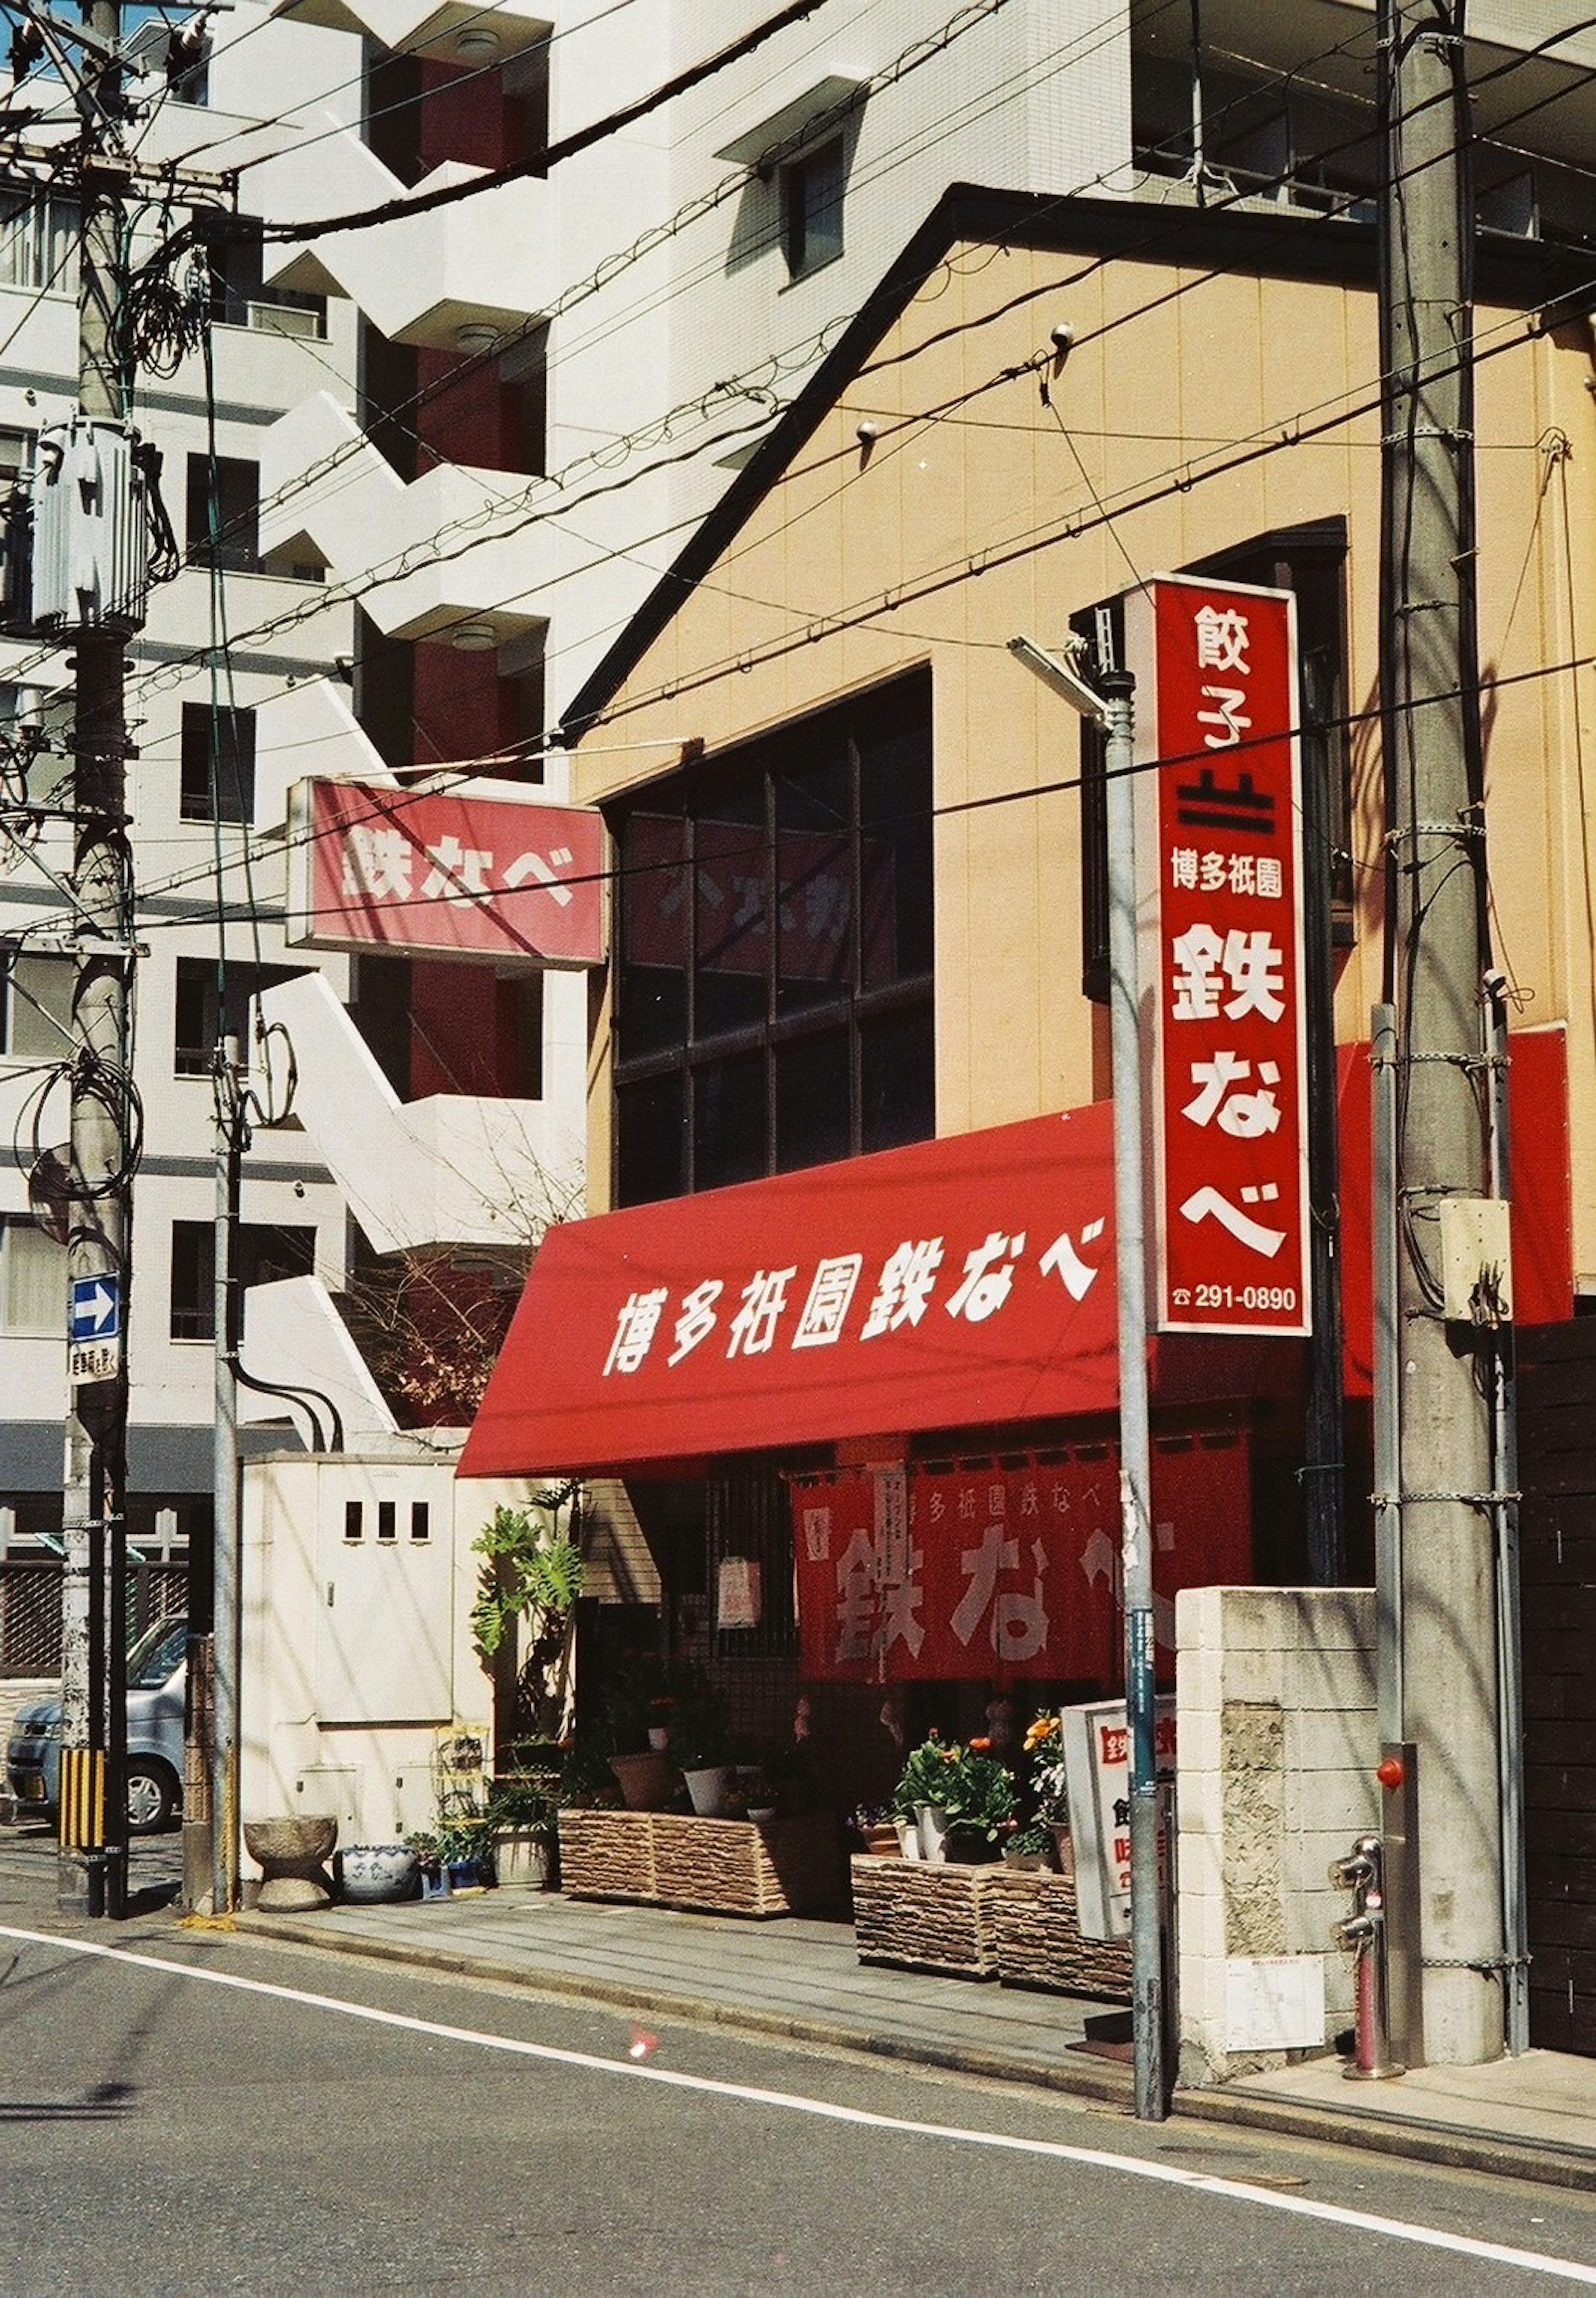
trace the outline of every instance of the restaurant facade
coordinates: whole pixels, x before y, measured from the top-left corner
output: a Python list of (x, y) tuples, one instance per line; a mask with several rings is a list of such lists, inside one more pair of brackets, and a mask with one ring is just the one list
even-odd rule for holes
[[(876, 1802), (925, 1728), (961, 1734), (1121, 1689), (1114, 1170), (1108, 1035), (1104, 750), (1012, 642), (1136, 672), (1146, 1203), (1151, 1211), (1153, 1503), (1158, 1672), (1173, 1684), (1176, 1594), (1206, 1585), (1366, 1583), (1371, 1576), (1369, 1029), (1385, 979), (1385, 814), (1377, 688), (1380, 373), (1372, 233), (1359, 222), (951, 193), (681, 555), (572, 709), (576, 795), (604, 814), (611, 863), (610, 962), (591, 1017), (589, 1217), (549, 1232), (465, 1452), (460, 1473), (620, 1475), (661, 1572), (663, 1646), (706, 1663), (750, 1744), (799, 1736), (832, 1806)], [(1596, 1261), (1596, 1070), (1577, 692), (1553, 667), (1579, 655), (1586, 576), (1559, 539), (1589, 525), (1585, 465), (1545, 443), (1591, 437), (1591, 338), (1546, 251), (1505, 246), (1481, 258), (1481, 328), (1513, 340), (1479, 375), (1481, 624), (1493, 683), (1485, 766), (1493, 918), (1514, 997), (1516, 1311), (1526, 1325), (1569, 1328)]]

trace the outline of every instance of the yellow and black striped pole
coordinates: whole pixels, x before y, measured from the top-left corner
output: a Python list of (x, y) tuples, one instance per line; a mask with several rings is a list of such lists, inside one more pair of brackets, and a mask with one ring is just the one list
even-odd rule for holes
[(106, 1760), (103, 1749), (65, 1748), (61, 1751), (59, 1796), (59, 1841), (63, 1850), (98, 1851), (104, 1846)]

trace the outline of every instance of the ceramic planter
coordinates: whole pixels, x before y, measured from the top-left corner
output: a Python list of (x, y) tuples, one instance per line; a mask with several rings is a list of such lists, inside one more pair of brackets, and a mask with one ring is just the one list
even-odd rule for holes
[(733, 1774), (733, 1767), (728, 1764), (684, 1770), (682, 1773), (695, 1814), (701, 1816), (718, 1816), (723, 1810)]
[(665, 1755), (652, 1750), (611, 1758), (611, 1767), (619, 1785), (627, 1809), (650, 1812), (667, 1808), (674, 1789), (675, 1776)]
[(338, 1856), (343, 1898), (348, 1903), (374, 1904), (408, 1899), (416, 1896), (420, 1868), (418, 1853), (404, 1844), (349, 1846)]
[(494, 1861), (500, 1888), (546, 1889), (549, 1881), (550, 1854), (546, 1838), (534, 1831), (505, 1829), (496, 1831), (494, 1838)]
[(916, 1806), (916, 1816), (922, 1860), (928, 1864), (944, 1864), (947, 1857), (947, 1840), (949, 1823), (946, 1811), (940, 1806), (928, 1804)]

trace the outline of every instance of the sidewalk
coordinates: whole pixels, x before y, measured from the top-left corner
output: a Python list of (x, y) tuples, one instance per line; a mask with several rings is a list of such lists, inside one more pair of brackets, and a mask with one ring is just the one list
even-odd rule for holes
[[(1068, 2091), (1130, 2110), (1129, 2013), (1119, 2005), (859, 1964), (850, 1924), (791, 1918), (767, 1923), (568, 1899), (557, 1894), (503, 1889), (434, 1903), (339, 1906), (312, 1916), (241, 1915), (243, 1929), (308, 1945), (613, 2005), (619, 2016), (678, 2018)], [(1385, 2083), (1347, 2082), (1337, 2060), (1321, 2059), (1211, 2090), (1178, 2092), (1174, 2112), (1581, 2188), (1596, 2182), (1596, 2060), (1536, 2051), (1476, 2069), (1423, 2069)]]

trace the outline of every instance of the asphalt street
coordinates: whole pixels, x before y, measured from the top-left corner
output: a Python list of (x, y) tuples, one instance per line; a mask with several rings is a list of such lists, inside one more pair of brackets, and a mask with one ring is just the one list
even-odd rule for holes
[[(1407, 2292), (1443, 2297), (1596, 2286), (1596, 2202), (1583, 2195), (1211, 2127), (1144, 2126), (1086, 2103), (686, 2026), (641, 2025), (613, 2012), (182, 1924), (165, 1908), (113, 1925), (59, 1916), (47, 1844), (0, 1834), (0, 1980), (5, 2140), (0, 2189), (0, 2293), (6, 2298), (176, 2298), (430, 2292), (480, 2298), (674, 2298), (989, 2297), (989, 2294), (1222, 2292), (1229, 2298)], [(171, 1852), (141, 1850), (137, 1881), (154, 1884)]]

